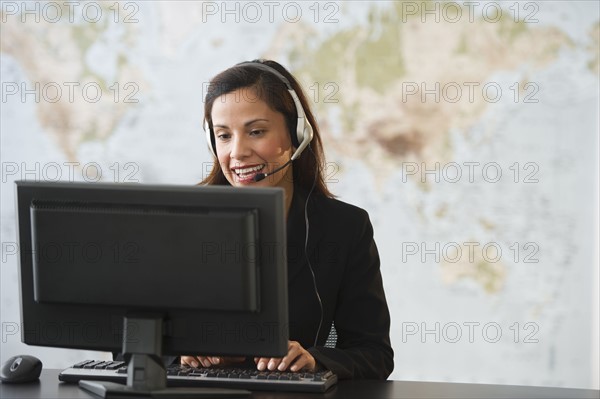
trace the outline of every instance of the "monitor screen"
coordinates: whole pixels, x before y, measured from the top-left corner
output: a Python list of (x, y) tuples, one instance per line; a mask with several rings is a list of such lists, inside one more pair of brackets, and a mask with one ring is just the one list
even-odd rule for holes
[(34, 345), (118, 352), (124, 350), (124, 321), (129, 319), (126, 335), (135, 334), (145, 323), (136, 324), (137, 317), (159, 319), (158, 349), (164, 355), (199, 354), (261, 356), (284, 356), (287, 352), (288, 336), (287, 267), (285, 217), (283, 190), (276, 188), (250, 188), (50, 182), (18, 181), (17, 186), (18, 232), (20, 243), (20, 293), (23, 343)]

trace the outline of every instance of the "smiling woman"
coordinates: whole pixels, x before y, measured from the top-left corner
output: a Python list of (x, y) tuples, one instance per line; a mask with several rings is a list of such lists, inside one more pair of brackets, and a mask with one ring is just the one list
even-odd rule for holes
[(271, 178), (255, 182), (254, 178), (258, 172), (270, 173), (279, 166), (283, 165), (291, 158), (292, 152), (291, 138), (286, 125), (283, 114), (271, 109), (267, 103), (257, 98), (255, 88), (242, 88), (223, 95), (213, 104), (211, 116), (216, 145), (216, 151), (219, 163), (228, 182), (234, 186), (254, 185), (259, 186), (272, 186), (285, 188), (286, 199), (290, 199), (293, 191), (292, 165), (283, 173), (272, 174)]
[[(210, 83), (205, 101), (205, 130), (209, 146), (214, 156), (213, 170), (200, 185), (228, 185), (242, 187), (280, 187), (284, 189), (287, 222), (289, 330), (290, 338), (287, 355), (282, 358), (251, 358), (259, 370), (291, 371), (329, 369), (342, 378), (367, 378), (386, 379), (393, 370), (393, 351), (389, 340), (390, 317), (383, 288), (378, 252), (373, 237), (373, 229), (366, 211), (335, 199), (326, 186), (323, 175), (324, 155), (318, 127), (305, 96), (295, 78), (281, 65), (273, 61), (257, 60), (239, 64), (217, 75)], [(246, 359), (199, 356), (181, 356), (181, 363), (196, 367), (239, 362)], [(325, 345), (332, 326), (337, 332), (337, 341), (334, 348)]]

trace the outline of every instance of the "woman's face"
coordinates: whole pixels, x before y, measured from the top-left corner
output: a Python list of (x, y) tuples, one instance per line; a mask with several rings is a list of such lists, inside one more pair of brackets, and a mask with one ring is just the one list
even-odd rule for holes
[(258, 182), (253, 181), (254, 176), (259, 173), (268, 173), (290, 160), (293, 150), (283, 114), (273, 110), (263, 101), (258, 98), (254, 90), (250, 88), (243, 88), (219, 97), (214, 101), (211, 114), (215, 139), (218, 160), (227, 179), (232, 186), (262, 186), (281, 187), (285, 189), (286, 194), (290, 194), (293, 186), (292, 177), (292, 165)]

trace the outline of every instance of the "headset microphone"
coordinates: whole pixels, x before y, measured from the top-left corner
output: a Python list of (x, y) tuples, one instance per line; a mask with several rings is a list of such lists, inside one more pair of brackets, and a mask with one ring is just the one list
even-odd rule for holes
[(279, 171), (287, 167), (293, 160), (293, 158), (291, 158), (291, 159), (281, 166), (272, 171), (268, 173), (259, 173), (254, 176), (253, 180), (254, 182), (258, 182), (264, 179), (269, 176), (274, 174)]

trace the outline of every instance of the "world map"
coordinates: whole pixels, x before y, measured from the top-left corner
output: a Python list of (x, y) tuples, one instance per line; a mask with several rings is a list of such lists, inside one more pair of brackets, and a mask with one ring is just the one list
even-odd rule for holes
[[(597, 217), (592, 188), (598, 186), (598, 93), (600, 69), (600, 16), (597, 2), (385, 2), (151, 2), (83, 2), (77, 6), (54, 2), (38, 2), (25, 13), (20, 2), (3, 2), (1, 15), (2, 129), (2, 243), (15, 242), (14, 190), (12, 181), (25, 177), (127, 182), (195, 184), (207, 173), (212, 162), (202, 136), (202, 102), (208, 80), (218, 72), (242, 60), (265, 58), (279, 60), (300, 80), (317, 116), (327, 155), (326, 174), (330, 189), (342, 199), (368, 209), (374, 226), (392, 318), (392, 342), (397, 356), (393, 378), (479, 382), (591, 387), (599, 383), (589, 365), (599, 362), (588, 350), (598, 337), (597, 299)], [(9, 298), (18, 285), (16, 257), (3, 255), (2, 284), (2, 321), (18, 321), (18, 305)], [(81, 354), (66, 352), (60, 366), (68, 359), (81, 360)], [(2, 347), (19, 347), (16, 336)], [(483, 365), (473, 372), (471, 364)]]

